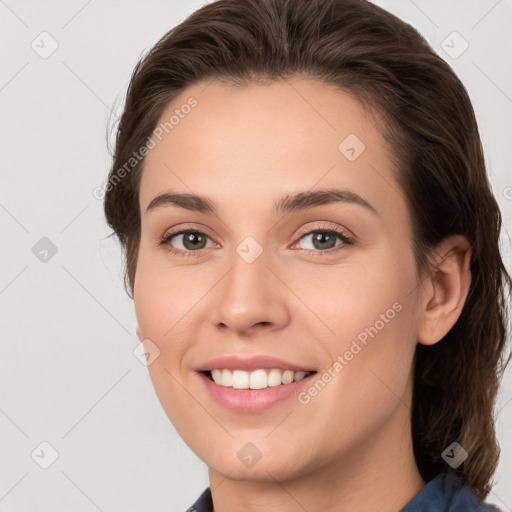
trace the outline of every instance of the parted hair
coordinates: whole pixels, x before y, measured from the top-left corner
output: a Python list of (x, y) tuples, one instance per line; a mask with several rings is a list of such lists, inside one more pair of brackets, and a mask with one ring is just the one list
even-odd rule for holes
[[(165, 107), (190, 85), (216, 80), (235, 88), (303, 77), (338, 86), (342, 92), (351, 94), (375, 120), (375, 124), (389, 146), (396, 179), (407, 202), (413, 228), (412, 247), (420, 279), (429, 272), (430, 256), (441, 241), (453, 234), (465, 235), (471, 245), (471, 286), (459, 319), (442, 340), (431, 346), (417, 345), (414, 366), (414, 383), (411, 423), (414, 453), (420, 473), (426, 481), (443, 472), (453, 472), (483, 500), (490, 492), (500, 453), (495, 433), (494, 410), (500, 381), (510, 357), (507, 342), (508, 299), (512, 282), (501, 257), (499, 245), (502, 217), (489, 183), (476, 118), (466, 89), (451, 68), (412, 26), (367, 0), (218, 0), (200, 8), (162, 37), (137, 63), (128, 86), (123, 112), (116, 127), (115, 145), (104, 206), (107, 222), (121, 243), (126, 264), (125, 285), (127, 293), (133, 297), (140, 233), (139, 183), (144, 164), (143, 158), (120, 180), (110, 181), (154, 131)], [(450, 467), (440, 455), (454, 440), (465, 449), (469, 457), (457, 468)]]

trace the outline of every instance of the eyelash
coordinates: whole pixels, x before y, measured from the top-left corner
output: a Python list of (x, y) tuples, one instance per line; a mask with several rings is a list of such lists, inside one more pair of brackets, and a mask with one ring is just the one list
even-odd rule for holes
[[(326, 250), (321, 250), (303, 249), (316, 256), (321, 256), (326, 254), (331, 254), (355, 243), (353, 239), (344, 232), (336, 229), (319, 226), (314, 229), (311, 229), (301, 234), (297, 241), (299, 241), (306, 236), (315, 233), (325, 233), (335, 235), (340, 238), (342, 244)], [(167, 246), (167, 250), (171, 253), (179, 256), (192, 257), (198, 256), (202, 249), (200, 249), (193, 251), (184, 251), (173, 247), (170, 243), (173, 238), (178, 235), (194, 233), (203, 235), (209, 238), (204, 232), (196, 229), (187, 229), (169, 233), (164, 236), (159, 243), (159, 246)]]

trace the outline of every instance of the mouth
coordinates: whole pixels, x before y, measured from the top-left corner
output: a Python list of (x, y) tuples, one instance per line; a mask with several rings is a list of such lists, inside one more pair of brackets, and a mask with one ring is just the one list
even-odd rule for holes
[(200, 372), (206, 376), (210, 381), (220, 386), (237, 390), (260, 390), (272, 387), (285, 386), (301, 381), (318, 372), (314, 371), (300, 371), (286, 370), (278, 368), (261, 368), (251, 371), (247, 371), (239, 369), (213, 369)]
[(250, 371), (235, 369), (216, 368), (211, 370), (202, 370), (197, 372), (208, 395), (218, 404), (227, 409), (240, 413), (261, 413), (297, 396), (301, 389), (309, 385), (316, 371), (295, 370), (276, 368), (260, 368)]
[(292, 399), (305, 387), (311, 384), (312, 376), (318, 372), (310, 366), (305, 366), (301, 362), (277, 358), (273, 356), (261, 354), (248, 357), (243, 357), (237, 354), (221, 356), (199, 364), (195, 369), (196, 374), (200, 379), (201, 384), (209, 397), (222, 407), (241, 413), (260, 413)]

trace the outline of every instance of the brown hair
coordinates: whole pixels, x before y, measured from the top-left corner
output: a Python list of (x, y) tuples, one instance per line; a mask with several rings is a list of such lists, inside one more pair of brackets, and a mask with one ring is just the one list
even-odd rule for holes
[[(467, 91), (448, 64), (434, 52), (422, 36), (413, 27), (367, 0), (219, 0), (202, 7), (165, 35), (137, 64), (130, 81), (123, 113), (118, 126), (114, 158), (104, 202), (107, 221), (120, 240), (126, 256), (125, 288), (132, 295), (140, 236), (139, 183), (144, 161), (136, 162), (123, 179), (111, 180), (139, 149), (145, 145), (167, 104), (188, 86), (213, 79), (236, 86), (276, 81), (301, 76), (336, 85), (353, 95), (375, 118), (392, 151), (397, 180), (405, 194), (413, 225), (413, 247), (420, 277), (428, 270), (429, 255), (437, 244), (452, 234), (464, 234), (472, 245), (471, 287), (461, 315), (446, 337), (434, 346), (417, 346), (412, 414), (412, 431), (415, 459), (423, 478), (428, 481), (440, 472), (453, 472), (483, 500), (490, 490), (499, 455), (494, 426), (493, 413), (499, 382), (510, 357), (505, 357), (507, 306), (505, 292), (512, 284), (499, 253), (501, 215), (489, 184), (476, 119)], [(441, 459), (442, 451), (455, 440), (470, 454), (467, 460), (454, 470)]]

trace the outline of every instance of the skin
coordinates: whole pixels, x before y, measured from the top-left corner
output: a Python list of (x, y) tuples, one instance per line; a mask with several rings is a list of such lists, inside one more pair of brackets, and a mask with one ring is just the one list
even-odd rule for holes
[[(134, 290), (139, 339), (150, 339), (161, 352), (148, 369), (162, 407), (186, 443), (207, 464), (216, 512), (318, 510), (395, 511), (407, 504), (424, 486), (413, 455), (410, 426), (414, 350), (417, 343), (434, 344), (448, 332), (460, 314), (470, 285), (469, 243), (458, 235), (444, 241), (432, 256), (432, 271), (420, 280), (412, 253), (411, 222), (405, 199), (393, 173), (389, 151), (375, 124), (352, 97), (331, 85), (301, 79), (237, 88), (216, 83), (195, 85), (182, 92), (162, 113), (162, 123), (192, 95), (199, 104), (147, 154), (140, 186), (141, 236)], [(358, 334), (374, 324), (396, 302), (403, 307), (309, 403), (303, 405), (294, 397), (258, 414), (231, 411), (211, 400), (194, 368), (211, 358), (231, 354), (270, 355), (317, 370), (320, 375), (348, 350)], [(282, 215), (273, 213), (273, 203), (287, 194), (331, 188), (349, 189), (370, 203), (378, 214), (354, 203), (330, 203)], [(153, 197), (168, 191), (209, 196), (218, 206), (217, 216), (167, 205), (145, 212)], [(206, 246), (189, 256), (171, 253), (160, 241), (172, 229), (197, 228), (208, 236)], [(326, 228), (339, 229), (353, 238), (354, 245), (345, 245), (337, 238), (335, 251), (313, 245), (312, 234)], [(349, 161), (337, 147), (350, 134), (355, 134), (367, 147), (354, 161)], [(250, 264), (235, 249), (248, 236), (254, 237), (264, 252)], [(262, 458), (251, 467), (245, 467), (236, 454), (247, 442), (255, 444)], [(180, 235), (171, 242), (177, 250), (188, 251)]]

